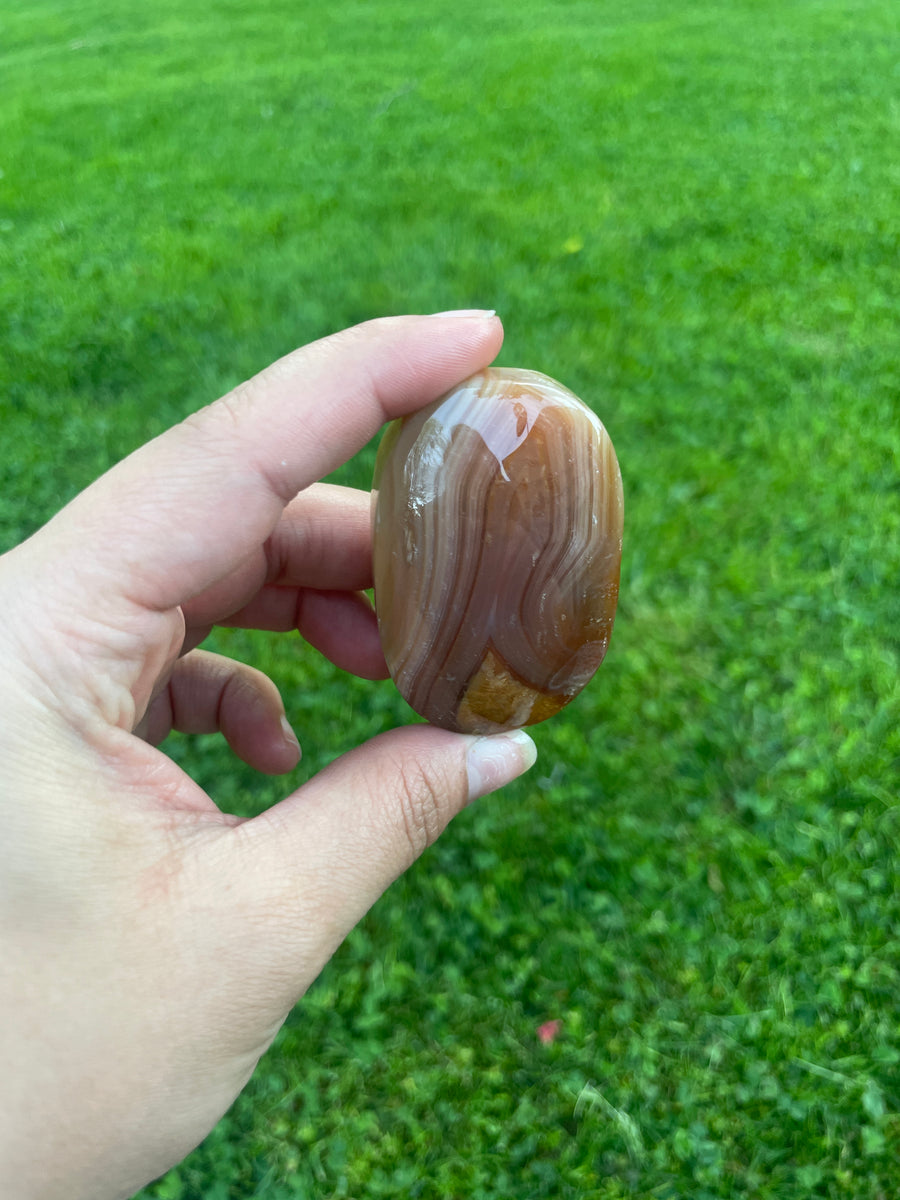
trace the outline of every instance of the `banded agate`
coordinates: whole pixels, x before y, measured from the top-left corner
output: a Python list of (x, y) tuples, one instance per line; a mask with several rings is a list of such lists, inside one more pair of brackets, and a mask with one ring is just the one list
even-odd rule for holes
[(623, 520), (621, 476), (612, 443), (600, 421), (572, 392), (543, 374), (527, 370), (488, 369), (473, 376), (437, 402), (389, 426), (378, 449), (373, 496), (373, 559), (376, 609), (383, 649), (393, 680), (413, 709), (436, 726), (469, 733), (494, 733), (536, 723), (555, 714), (581, 691), (601, 664), (609, 644), (618, 596)]

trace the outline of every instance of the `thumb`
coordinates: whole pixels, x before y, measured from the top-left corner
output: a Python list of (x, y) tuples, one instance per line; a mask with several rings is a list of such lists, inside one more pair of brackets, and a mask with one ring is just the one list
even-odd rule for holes
[(264, 911), (279, 911), (278, 929), (294, 943), (273, 947), (280, 960), (272, 966), (281, 975), (285, 961), (295, 963), (306, 975), (287, 1002), (293, 1004), (351, 929), (392, 882), (434, 842), (449, 823), (471, 800), (500, 788), (529, 769), (537, 759), (534, 743), (524, 731), (479, 737), (456, 734), (422, 725), (389, 731), (337, 759), (291, 797), (239, 828), (256, 842), (249, 859)]

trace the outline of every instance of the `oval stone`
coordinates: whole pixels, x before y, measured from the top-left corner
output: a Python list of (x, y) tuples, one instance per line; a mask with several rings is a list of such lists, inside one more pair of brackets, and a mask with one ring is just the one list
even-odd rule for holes
[(599, 667), (610, 641), (618, 594), (623, 526), (623, 488), (613, 445), (600, 420), (576, 395), (550, 378), (534, 371), (490, 368), (471, 377), (440, 400), (388, 426), (377, 453), (373, 497), (373, 561), (376, 609), (384, 655), (396, 686), (415, 711), (435, 725), (466, 733), (493, 733), (533, 724), (553, 715), (577, 695)]

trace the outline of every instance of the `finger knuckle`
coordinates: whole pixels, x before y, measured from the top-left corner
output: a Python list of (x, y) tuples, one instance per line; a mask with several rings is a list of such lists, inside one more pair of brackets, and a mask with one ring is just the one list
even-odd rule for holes
[(449, 820), (448, 806), (449, 782), (431, 767), (427, 769), (418, 763), (398, 764), (397, 802), (399, 822), (408, 844), (412, 862), (437, 839)]

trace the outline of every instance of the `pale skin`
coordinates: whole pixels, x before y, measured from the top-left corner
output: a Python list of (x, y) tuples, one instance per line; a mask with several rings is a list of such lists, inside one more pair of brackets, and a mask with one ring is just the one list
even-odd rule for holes
[(130, 1195), (174, 1164), (201, 1140), (243, 1087), (284, 1019), (354, 924), (470, 800), (502, 786), (534, 763), (534, 748), (525, 735), (475, 739), (419, 725), (391, 731), (348, 753), (258, 818), (244, 821), (225, 814), (159, 746), (169, 731), (221, 732), (235, 753), (261, 772), (282, 773), (297, 765), (299, 750), (274, 683), (252, 668), (197, 649), (215, 623), (294, 631), (342, 668), (370, 679), (386, 675), (373, 614), (360, 590), (370, 585), (369, 495), (316, 483), (364, 445), (385, 421), (414, 410), (494, 359), (503, 340), (500, 321), (486, 313), (376, 320), (300, 349), (132, 455), (86, 490), (32, 538), (0, 559), (0, 1008), (0, 1195), (26, 1200), (102, 1200)]

